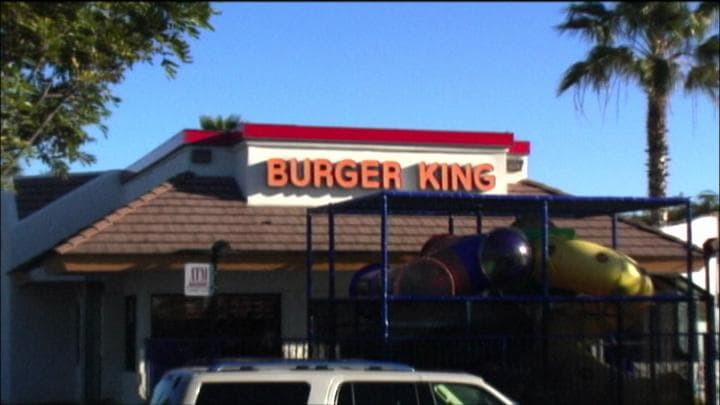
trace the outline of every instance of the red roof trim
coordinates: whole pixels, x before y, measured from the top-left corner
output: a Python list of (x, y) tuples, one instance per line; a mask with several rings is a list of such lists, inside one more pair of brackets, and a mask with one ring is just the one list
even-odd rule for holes
[(510, 146), (509, 152), (510, 154), (525, 155), (529, 155), (530, 153), (530, 142), (528, 141), (515, 141), (511, 147)]
[(185, 130), (183, 143), (188, 144), (220, 145), (218, 146), (227, 145), (231, 145), (241, 141), (243, 137), (241, 132), (230, 132), (226, 133), (222, 131), (214, 130)]
[(221, 131), (209, 130), (184, 130), (183, 135), (183, 144), (232, 145), (245, 139), (266, 140), (319, 141), (375, 143), (456, 145), (495, 147), (504, 147), (511, 148), (511, 153), (529, 154), (529, 142), (515, 141), (512, 133), (504, 132), (482, 132), (427, 130), (331, 127), (284, 125), (280, 124), (257, 124), (245, 123), (242, 132), (225, 133)]
[(526, 155), (530, 153), (530, 143), (526, 141), (514, 141), (514, 134), (507, 132), (482, 132), (426, 130), (388, 129), (366, 128), (329, 127), (244, 123), (240, 131), (228, 132), (213, 130), (186, 129), (180, 132), (127, 168), (128, 171), (138, 173), (158, 161), (183, 145), (192, 145), (227, 146), (236, 144), (246, 139), (300, 141), (321, 141), (399, 144), (450, 145), (508, 148), (510, 154)]
[(290, 140), (323, 141), (383, 143), (463, 145), (498, 147), (511, 147), (514, 143), (513, 134), (502, 132), (474, 132), (458, 131), (387, 129), (367, 128), (327, 127), (268, 124), (248, 124), (244, 125), (243, 135), (245, 139)]

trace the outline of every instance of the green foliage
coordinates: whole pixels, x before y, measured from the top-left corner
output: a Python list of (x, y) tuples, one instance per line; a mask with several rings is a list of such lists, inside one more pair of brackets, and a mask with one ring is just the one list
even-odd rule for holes
[(19, 170), (21, 160), (39, 159), (57, 174), (67, 173), (69, 163), (78, 162), (89, 164), (95, 162), (95, 157), (81, 150), (82, 146), (93, 140), (84, 128), (94, 125), (107, 134), (103, 121), (110, 115), (109, 107), (120, 102), (110, 88), (123, 80), (125, 73), (137, 63), (152, 63), (157, 60), (170, 78), (174, 78), (180, 63), (192, 62), (187, 38), (198, 38), (202, 29), (213, 30), (208, 20), (216, 13), (207, 2), (31, 2), (5, 2), (3, 6), (0, 26), (2, 66), (2, 103), (1, 164), (3, 184)]
[(203, 115), (199, 117), (201, 129), (206, 130), (234, 131), (238, 129), (242, 123), (241, 116), (233, 114), (224, 118), (218, 115), (218, 116), (214, 118), (208, 115)]
[(665, 196), (668, 176), (667, 111), (672, 92), (682, 87), (687, 92), (702, 92), (718, 105), (720, 86), (720, 43), (718, 35), (718, 13), (720, 6), (714, 2), (701, 2), (694, 10), (687, 2), (620, 2), (616, 3), (584, 2), (570, 4), (566, 10), (566, 19), (556, 28), (561, 32), (574, 33), (589, 41), (592, 45), (585, 59), (570, 66), (563, 75), (557, 90), (558, 95), (574, 88), (576, 104), (581, 110), (586, 89), (606, 96), (620, 84), (636, 83), (645, 93), (648, 101), (647, 125), (648, 181), (648, 195), (655, 197)]
[(565, 21), (556, 27), (561, 32), (575, 33), (593, 44), (585, 60), (573, 64), (565, 73), (558, 88), (559, 95), (572, 87), (581, 92), (585, 87), (595, 91), (608, 90), (614, 79), (638, 84), (649, 96), (660, 92), (670, 92), (683, 84), (686, 90), (703, 90), (717, 103), (720, 80), (718, 70), (718, 41), (717, 22), (719, 5), (708, 2), (700, 3), (695, 10), (690, 10), (690, 4), (685, 2), (626, 2), (612, 3), (609, 9), (603, 3), (585, 2), (567, 6)]

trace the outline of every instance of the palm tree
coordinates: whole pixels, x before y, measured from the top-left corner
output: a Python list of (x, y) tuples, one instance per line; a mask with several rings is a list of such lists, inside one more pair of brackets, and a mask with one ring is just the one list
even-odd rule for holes
[(215, 118), (207, 115), (203, 115), (199, 117), (201, 129), (206, 130), (218, 130), (222, 131), (231, 132), (239, 129), (242, 121), (239, 115), (232, 114), (225, 118), (218, 116)]
[[(646, 130), (648, 161), (648, 195), (652, 197), (665, 197), (668, 173), (667, 112), (672, 93), (682, 86), (686, 92), (699, 91), (706, 94), (717, 104), (720, 81), (718, 69), (720, 46), (717, 29), (719, 7), (717, 3), (702, 2), (692, 11), (688, 2), (627, 2), (613, 3), (608, 6), (599, 2), (584, 2), (569, 5), (566, 9), (566, 20), (556, 27), (561, 33), (568, 32), (578, 34), (591, 42), (592, 46), (585, 59), (570, 66), (564, 74), (557, 91), (559, 95), (573, 87), (581, 103), (584, 92), (588, 88), (597, 93), (611, 90), (618, 83), (636, 83), (644, 92), (647, 98)], [(659, 224), (661, 213), (657, 212), (653, 215), (653, 224)]]
[(718, 194), (710, 190), (705, 190), (700, 192), (696, 198), (697, 203), (696, 203), (694, 208), (693, 213), (697, 215), (704, 214), (718, 214), (720, 207), (720, 198)]

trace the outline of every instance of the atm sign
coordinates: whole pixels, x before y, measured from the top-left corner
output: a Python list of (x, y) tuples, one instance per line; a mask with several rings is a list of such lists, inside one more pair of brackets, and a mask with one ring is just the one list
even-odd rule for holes
[(208, 263), (186, 263), (185, 266), (184, 291), (186, 296), (211, 296), (214, 291), (214, 273), (212, 264)]

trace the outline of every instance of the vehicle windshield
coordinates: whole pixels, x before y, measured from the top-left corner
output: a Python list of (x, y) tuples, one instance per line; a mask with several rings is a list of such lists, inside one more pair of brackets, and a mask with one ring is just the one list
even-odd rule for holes
[(436, 404), (445, 405), (504, 405), (503, 401), (497, 398), (495, 394), (478, 386), (466, 384), (446, 383), (432, 383), (432, 391)]

